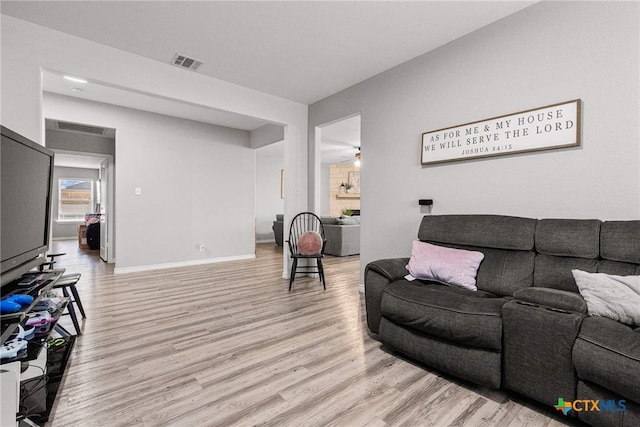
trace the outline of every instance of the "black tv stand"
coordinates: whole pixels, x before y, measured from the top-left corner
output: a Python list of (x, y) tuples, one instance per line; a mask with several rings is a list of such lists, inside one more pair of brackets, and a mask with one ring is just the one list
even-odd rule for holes
[[(27, 350), (19, 353), (17, 357), (0, 359), (3, 392), (2, 399), (2, 425), (8, 424), (12, 418), (11, 413), (15, 413), (15, 423), (22, 425), (43, 425), (48, 419), (71, 352), (75, 343), (76, 337), (68, 333), (58, 322), (70, 299), (61, 298), (63, 302), (53, 315), (54, 321), (50, 323), (48, 329), (36, 334), (29, 340)], [(41, 272), (30, 272), (2, 287), (2, 297), (18, 293), (30, 294), (34, 299), (32, 303), (18, 312), (0, 315), (2, 330), (1, 341), (2, 345), (14, 334), (19, 325), (25, 321), (28, 315), (38, 303), (55, 285), (65, 272), (63, 268)], [(11, 383), (15, 384), (14, 388), (5, 386)], [(17, 396), (15, 391), (10, 395), (10, 390), (19, 390)]]

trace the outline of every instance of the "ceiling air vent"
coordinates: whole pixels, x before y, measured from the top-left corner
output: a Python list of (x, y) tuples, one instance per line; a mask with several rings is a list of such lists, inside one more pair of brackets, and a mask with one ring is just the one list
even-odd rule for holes
[(86, 133), (94, 135), (105, 135), (106, 129), (102, 127), (93, 126), (81, 124), (73, 123), (69, 122), (57, 121), (57, 129), (61, 130), (77, 132)]
[(171, 63), (174, 65), (194, 71), (196, 71), (203, 63), (201, 61), (188, 57), (184, 55), (176, 54), (172, 60)]

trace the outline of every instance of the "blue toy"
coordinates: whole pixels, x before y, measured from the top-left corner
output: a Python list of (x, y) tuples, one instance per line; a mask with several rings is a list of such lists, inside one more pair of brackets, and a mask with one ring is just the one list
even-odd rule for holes
[(29, 295), (23, 294), (16, 294), (3, 299), (0, 302), (0, 314), (6, 314), (18, 312), (22, 307), (30, 305), (33, 301), (33, 297)]
[(7, 300), (12, 301), (23, 306), (27, 305), (26, 306), (30, 305), (33, 301), (35, 299), (31, 296), (26, 294), (14, 294), (7, 298)]
[(3, 314), (14, 313), (20, 310), (21, 309), (21, 305), (12, 301), (6, 300), (4, 300), (4, 299), (0, 301), (0, 313)]

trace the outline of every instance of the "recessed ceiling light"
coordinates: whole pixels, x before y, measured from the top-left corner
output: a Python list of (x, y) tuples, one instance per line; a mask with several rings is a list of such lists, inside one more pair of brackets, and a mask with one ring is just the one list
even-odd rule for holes
[(67, 80), (79, 83), (87, 83), (89, 82), (85, 79), (77, 77), (65, 75), (62, 77)]

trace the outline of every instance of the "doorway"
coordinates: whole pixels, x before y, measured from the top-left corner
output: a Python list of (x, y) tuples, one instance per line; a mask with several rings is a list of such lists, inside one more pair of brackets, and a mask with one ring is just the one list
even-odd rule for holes
[(99, 237), (96, 249), (97, 259), (112, 264), (115, 259), (114, 225), (115, 221), (114, 191), (115, 169), (114, 165), (115, 145), (115, 129), (102, 128), (50, 119), (46, 119), (45, 145), (56, 153), (54, 161), (54, 187), (52, 205), (52, 237), (54, 242), (65, 240), (74, 241), (78, 249), (87, 249), (85, 225), (88, 219), (99, 223)]
[(339, 216), (345, 213), (360, 213), (360, 194), (361, 190), (360, 179), (361, 157), (361, 117), (359, 113), (316, 127), (316, 151), (320, 151), (316, 158), (316, 176), (315, 197), (317, 209), (323, 216)]

